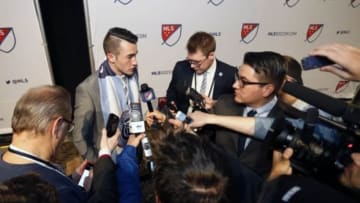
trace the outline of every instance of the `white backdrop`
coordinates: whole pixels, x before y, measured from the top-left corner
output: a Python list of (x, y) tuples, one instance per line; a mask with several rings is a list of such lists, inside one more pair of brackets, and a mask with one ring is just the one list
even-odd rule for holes
[(52, 74), (50, 70), (47, 58), (47, 52), (45, 48), (45, 41), (42, 37), (42, 33), (40, 27), (41, 21), (38, 20), (36, 9), (36, 1), (10, 0), (2, 0), (0, 8), (0, 66), (1, 70), (0, 79), (0, 134), (11, 133), (11, 118), (15, 104), (19, 98), (28, 88), (44, 84), (53, 84), (52, 79)]
[[(279, 0), (275, 1), (267, 0), (106, 0), (83, 0), (87, 6), (86, 11), (88, 13), (89, 45), (94, 58), (94, 69), (96, 69), (105, 57), (102, 48), (102, 41), (108, 29), (115, 26), (127, 28), (139, 36), (138, 45), (139, 49), (138, 60), (141, 83), (147, 83), (154, 88), (157, 96), (165, 96), (175, 62), (186, 57), (186, 43), (189, 37), (196, 31), (205, 31), (214, 35), (217, 41), (217, 47), (216, 54), (218, 58), (234, 66), (239, 66), (242, 62), (243, 54), (248, 51), (262, 51), (269, 50), (292, 56), (299, 60), (315, 47), (324, 43), (337, 42), (348, 43), (360, 47), (360, 0)], [(305, 85), (336, 97), (349, 98), (353, 96), (356, 83), (347, 83), (328, 73), (322, 73), (317, 70), (303, 72)]]

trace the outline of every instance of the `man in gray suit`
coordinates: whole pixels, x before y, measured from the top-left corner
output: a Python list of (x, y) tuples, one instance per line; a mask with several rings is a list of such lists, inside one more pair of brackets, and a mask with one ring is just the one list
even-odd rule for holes
[[(103, 42), (103, 46), (106, 58), (97, 71), (84, 80), (76, 89), (75, 101), (74, 122), (75, 126), (73, 134), (73, 141), (83, 158), (93, 161), (97, 160), (101, 131), (110, 113), (113, 113), (121, 117), (119, 127), (124, 130), (126, 123), (129, 119), (129, 114), (130, 106), (136, 105), (140, 105), (138, 86), (137, 61), (136, 56), (138, 52), (137, 45), (138, 37), (131, 32), (123, 28), (114, 27), (109, 30), (106, 35)], [(123, 131), (121, 136), (126, 136)]]

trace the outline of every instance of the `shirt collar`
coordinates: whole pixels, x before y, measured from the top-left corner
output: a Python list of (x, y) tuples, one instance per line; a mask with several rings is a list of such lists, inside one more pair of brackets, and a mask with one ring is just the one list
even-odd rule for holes
[(250, 111), (254, 109), (257, 112), (256, 117), (266, 117), (276, 104), (278, 100), (276, 95), (269, 102), (262, 106), (258, 108), (253, 108), (246, 106), (245, 110), (243, 115), (245, 115)]

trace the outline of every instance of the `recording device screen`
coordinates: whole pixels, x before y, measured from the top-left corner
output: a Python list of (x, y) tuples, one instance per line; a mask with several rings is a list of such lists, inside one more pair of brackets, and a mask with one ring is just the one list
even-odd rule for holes
[(108, 137), (112, 137), (115, 134), (119, 124), (119, 117), (116, 115), (112, 113), (111, 112), (108, 118), (106, 126), (107, 134)]
[(326, 57), (322, 56), (307, 56), (309, 57), (304, 57), (301, 61), (303, 69), (304, 70), (309, 70), (319, 68), (321, 67), (335, 64), (335, 63)]
[(88, 162), (84, 170), (80, 179), (78, 183), (79, 186), (84, 187), (85, 179), (90, 175), (90, 171), (93, 167), (93, 164)]

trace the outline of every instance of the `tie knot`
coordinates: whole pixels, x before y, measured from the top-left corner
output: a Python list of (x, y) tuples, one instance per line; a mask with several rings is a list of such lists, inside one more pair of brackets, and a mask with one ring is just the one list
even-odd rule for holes
[(251, 110), (247, 113), (247, 117), (254, 117), (257, 113), (257, 111), (255, 110)]

